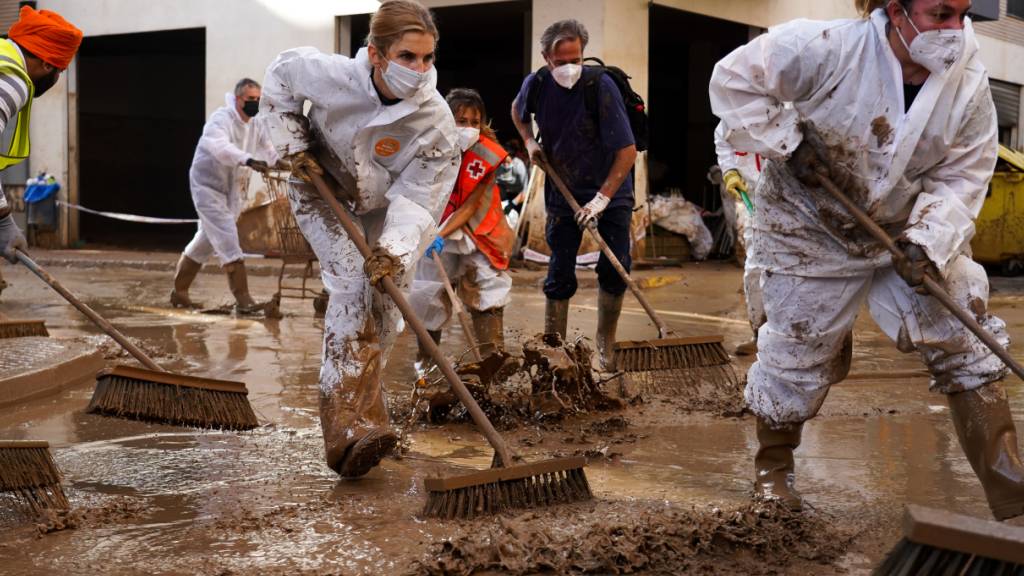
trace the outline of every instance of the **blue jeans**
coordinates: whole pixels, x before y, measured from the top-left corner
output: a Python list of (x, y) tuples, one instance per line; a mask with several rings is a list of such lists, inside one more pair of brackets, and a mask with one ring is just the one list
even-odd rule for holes
[[(546, 239), (552, 253), (543, 290), (548, 299), (563, 300), (571, 298), (577, 290), (577, 281), (575, 271), (576, 257), (584, 232), (576, 224), (572, 215), (554, 215), (549, 212), (546, 225)], [(630, 248), (630, 228), (632, 208), (625, 206), (606, 209), (598, 218), (598, 231), (628, 273), (631, 265)], [(605, 256), (601, 254), (596, 269), (600, 289), (614, 296), (623, 294), (628, 287)]]

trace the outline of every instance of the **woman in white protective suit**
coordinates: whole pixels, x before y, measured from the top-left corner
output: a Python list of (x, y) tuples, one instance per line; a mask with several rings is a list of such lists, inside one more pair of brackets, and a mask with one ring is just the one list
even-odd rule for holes
[[(457, 175), (460, 156), (453, 118), (445, 101), (436, 90), (436, 71), (433, 64), (438, 33), (429, 11), (412, 0), (385, 0), (371, 19), (367, 44), (354, 58), (324, 54), (310, 47), (285, 51), (268, 67), (261, 107), (277, 151), (292, 162), (294, 177), (290, 183), (289, 197), (297, 222), (318, 258), (329, 297), (320, 378), (320, 414), (328, 466), (344, 477), (363, 476), (392, 450), (397, 440), (391, 428), (380, 376), (402, 319), (392, 301), (372, 287), (388, 274), (401, 286), (407, 285), (407, 274), (437, 232), (436, 223)], [(314, 187), (297, 179), (307, 178), (306, 170), (324, 174), (333, 183), (337, 197), (351, 210), (373, 249), (373, 256), (365, 261)], [(302, 115), (305, 102), (310, 102), (308, 117)]]
[[(435, 342), (440, 342), (442, 326), (450, 319), (451, 307), (431, 253), (437, 252), (448, 276), (470, 313), (482, 357), (503, 349), (503, 309), (508, 302), (512, 281), (507, 272), (514, 236), (502, 209), (500, 191), (496, 184), (497, 171), (508, 154), (497, 142), (494, 132), (489, 126), (483, 101), (479, 93), (472, 89), (456, 88), (448, 93), (446, 99), (455, 117), (462, 157), (459, 175), (442, 215), (441, 230), (417, 268), (410, 296), (410, 302)], [(421, 345), (417, 365), (422, 370), (429, 357)]]
[[(737, 242), (745, 253), (749, 251), (753, 236), (752, 215), (740, 196), (740, 190), (746, 193), (752, 205), (754, 203), (755, 193), (764, 161), (758, 154), (739, 151), (735, 150), (724, 138), (726, 127), (720, 122), (715, 132), (715, 142), (718, 165), (722, 172), (722, 182), (734, 204), (736, 214)], [(735, 353), (740, 356), (757, 354), (757, 332), (765, 320), (761, 290), (761, 280), (762, 270), (751, 262), (745, 256), (741, 262), (744, 268), (743, 281), (743, 289), (749, 321), (753, 331), (753, 339), (736, 346)]]
[(264, 172), (277, 162), (277, 155), (266, 132), (254, 118), (258, 111), (261, 89), (257, 82), (245, 77), (237, 83), (233, 92), (225, 95), (225, 105), (213, 112), (204, 127), (189, 173), (191, 195), (200, 221), (198, 230), (179, 258), (170, 299), (172, 306), (190, 308), (198, 306), (189, 299), (188, 290), (205, 262), (213, 255), (217, 256), (226, 272), (230, 289), (236, 300), (236, 312), (253, 313), (264, 309), (250, 296), (243, 254), (239, 240), (236, 221), (242, 209), (243, 184), (248, 182), (246, 172), (252, 170)]
[[(760, 328), (758, 360), (749, 371), (745, 399), (757, 417), (756, 492), (799, 508), (803, 502), (794, 487), (793, 451), (800, 443), (802, 424), (817, 413), (831, 385), (845, 378), (851, 358), (851, 332), (857, 312), (865, 300), (876, 323), (904, 352), (917, 351), (931, 373), (931, 390), (946, 394), (960, 443), (981, 482), (993, 514), (1000, 520), (1024, 514), (1024, 475), (1006, 395), (999, 383), (1007, 368), (935, 299), (917, 292), (925, 274), (932, 275), (1003, 344), (1009, 344), (1004, 322), (987, 312), (988, 284), (984, 270), (971, 259), (969, 244), (997, 157), (997, 127), (994, 105), (967, 11), (970, 0), (859, 0), (865, 19), (822, 22), (800, 20), (781, 25), (733, 52), (716, 65), (710, 87), (712, 109), (726, 127), (725, 137), (735, 149), (758, 153), (770, 159), (760, 179), (751, 259), (766, 270), (762, 283), (767, 323)], [(816, 183), (821, 170), (901, 244), (907, 257), (896, 262)], [(801, 130), (817, 130), (827, 149), (813, 149)]]

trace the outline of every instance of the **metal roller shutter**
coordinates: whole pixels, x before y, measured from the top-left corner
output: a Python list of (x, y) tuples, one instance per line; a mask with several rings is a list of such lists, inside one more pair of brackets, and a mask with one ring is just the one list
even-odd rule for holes
[(6, 37), (7, 32), (10, 27), (18, 18), (20, 9), (18, 0), (0, 0), (0, 35)]
[(1017, 126), (1019, 121), (1021, 88), (1019, 85), (992, 79), (990, 85), (997, 112), (997, 118), (999, 126)]

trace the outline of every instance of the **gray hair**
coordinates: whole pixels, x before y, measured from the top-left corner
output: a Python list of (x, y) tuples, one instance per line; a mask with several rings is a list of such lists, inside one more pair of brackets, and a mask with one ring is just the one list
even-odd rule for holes
[(581, 48), (585, 49), (589, 39), (589, 34), (585, 26), (580, 22), (574, 19), (567, 19), (555, 22), (546, 28), (541, 37), (540, 43), (542, 50), (542, 54), (547, 55), (551, 53), (561, 41), (580, 39), (581, 44)]
[(242, 78), (235, 86), (234, 93), (235, 97), (241, 97), (246, 89), (250, 87), (261, 89), (261, 85), (257, 82), (249, 78)]

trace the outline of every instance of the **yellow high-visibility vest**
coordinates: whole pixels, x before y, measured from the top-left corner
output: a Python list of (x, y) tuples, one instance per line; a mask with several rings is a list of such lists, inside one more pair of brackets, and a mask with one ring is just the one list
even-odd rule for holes
[(34, 85), (26, 70), (24, 59), (12, 42), (5, 40), (0, 40), (0, 74), (17, 76), (23, 80), (28, 88), (28, 93), (26, 103), (18, 112), (17, 121), (14, 135), (11, 140), (10, 146), (6, 153), (0, 153), (0, 170), (5, 169), (28, 158), (30, 151), (30, 135), (29, 126), (32, 102), (34, 95)]

